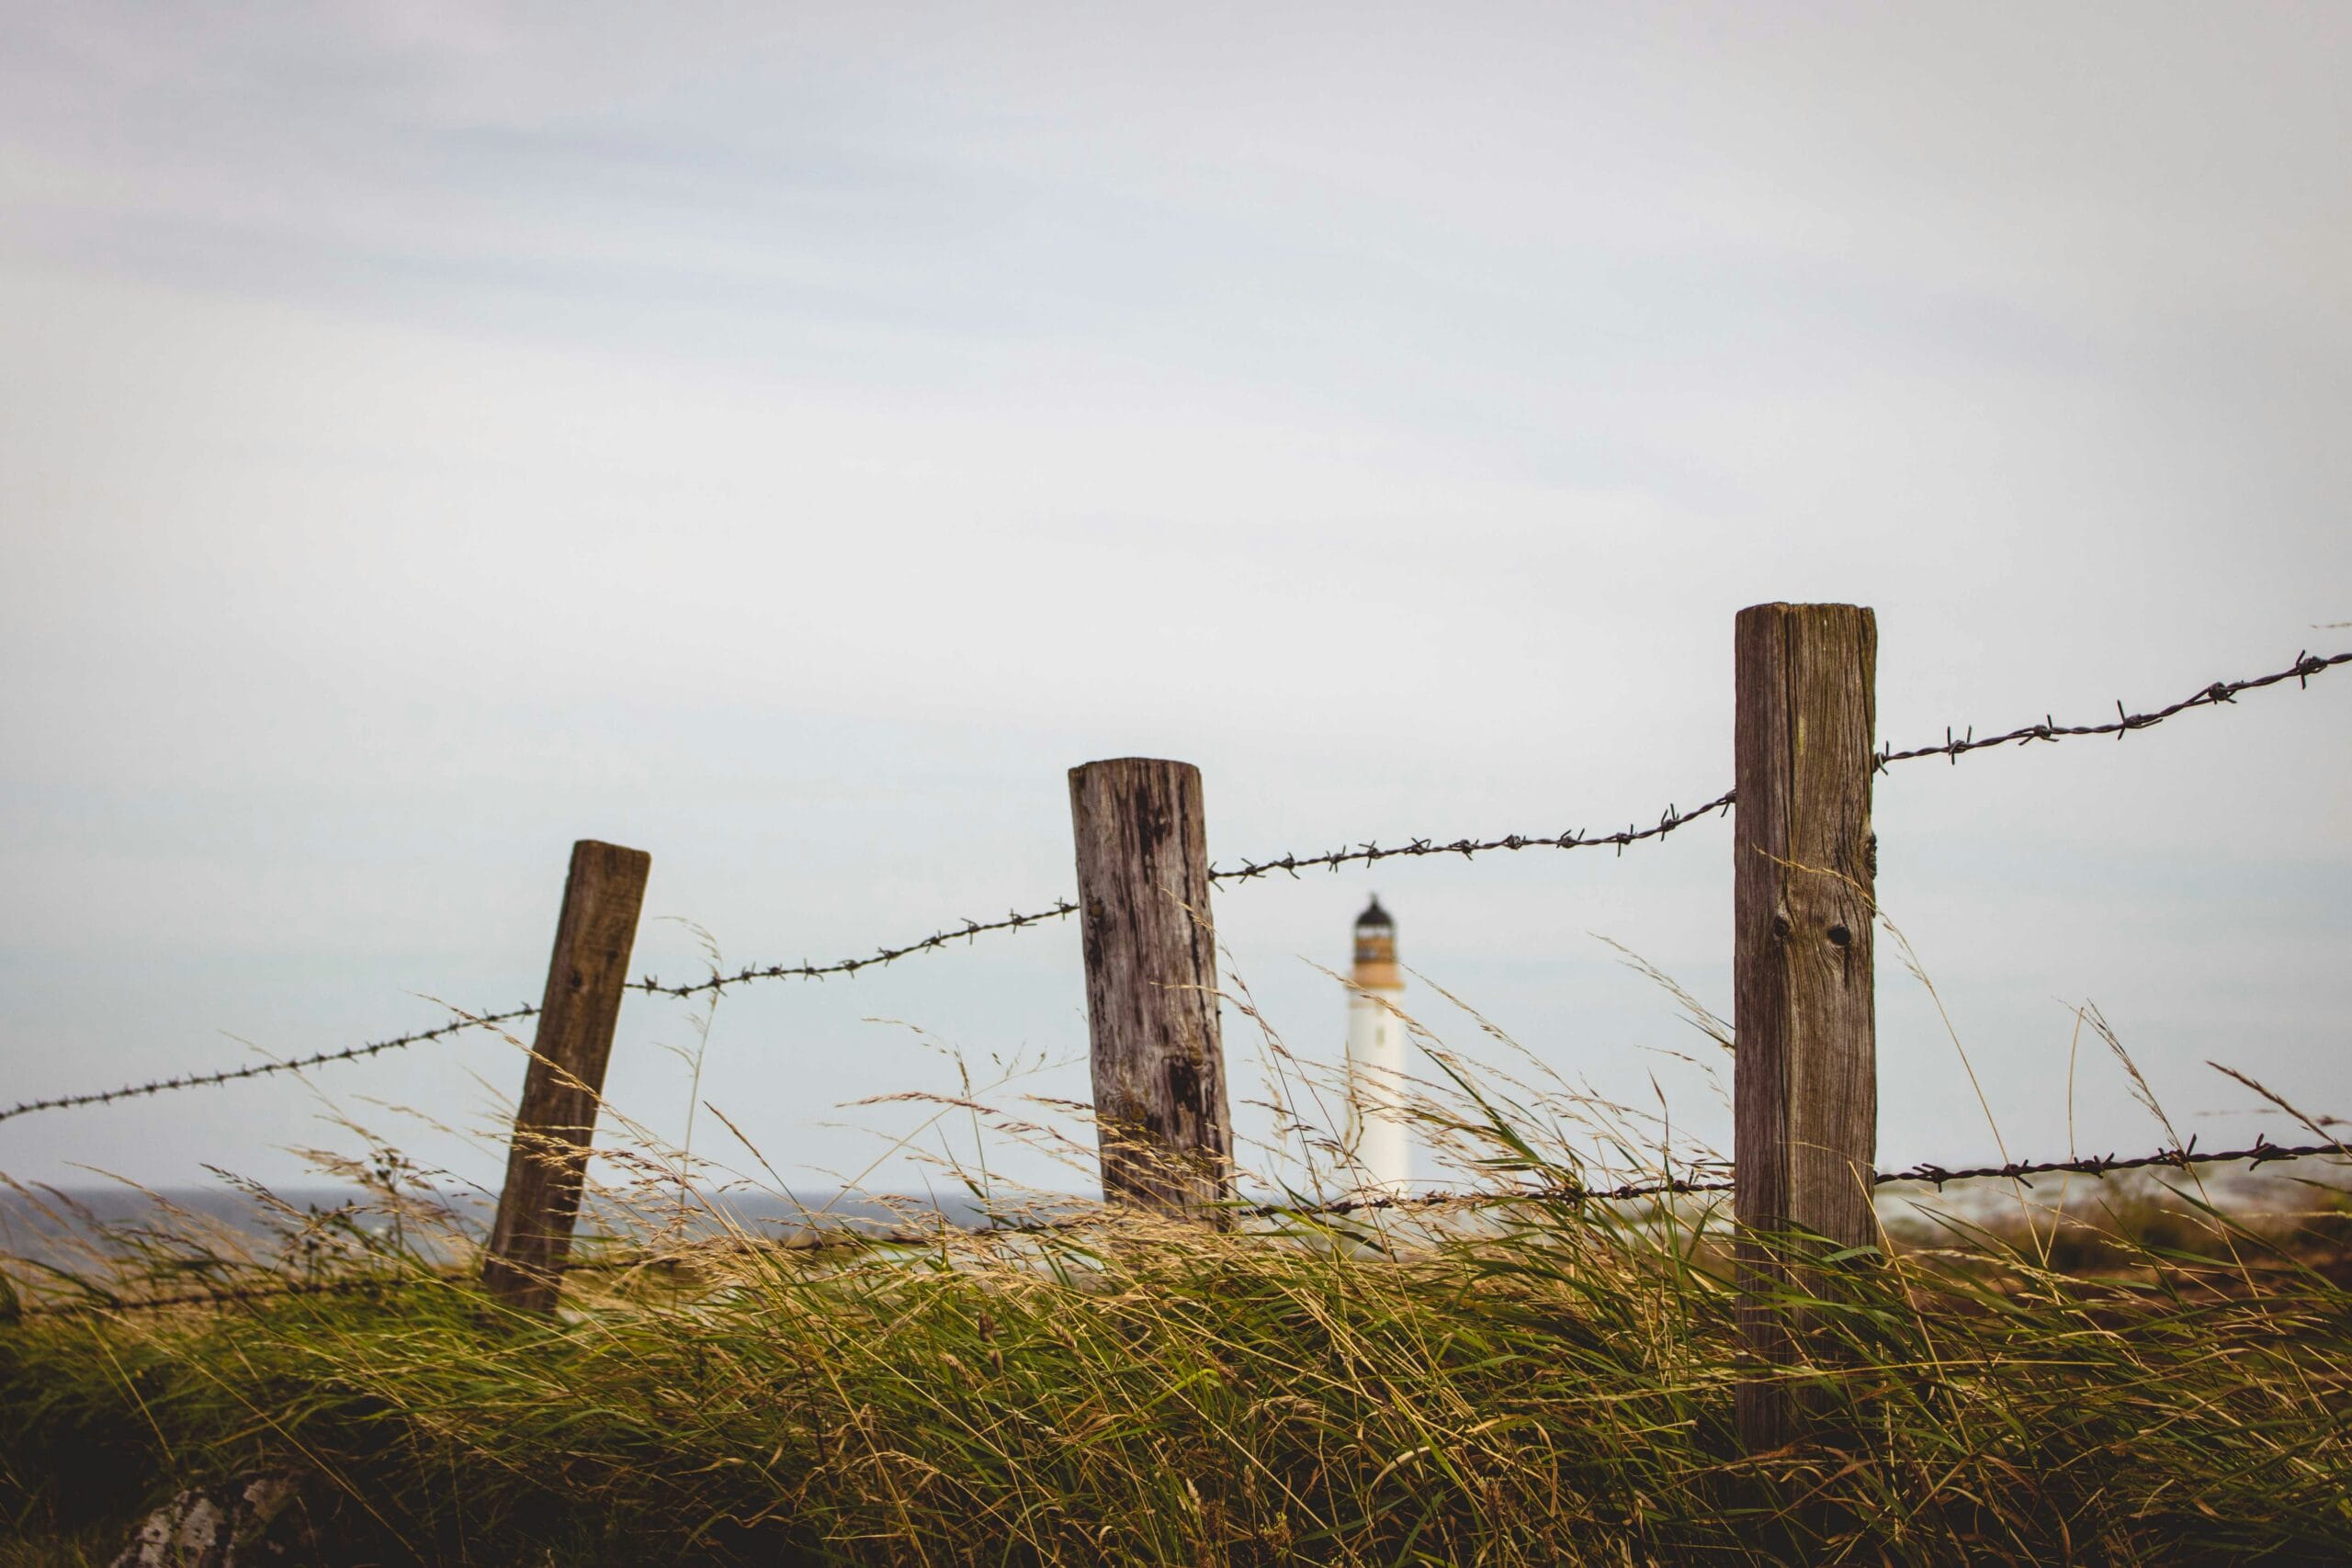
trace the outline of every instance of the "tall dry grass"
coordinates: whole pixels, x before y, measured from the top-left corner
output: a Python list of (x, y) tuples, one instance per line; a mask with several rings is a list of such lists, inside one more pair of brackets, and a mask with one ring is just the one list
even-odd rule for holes
[[(755, 1235), (709, 1197), (739, 1179), (619, 1119), (594, 1240), (552, 1322), (504, 1313), (470, 1285), (475, 1211), (381, 1151), (328, 1166), (369, 1196), (323, 1216), (254, 1193), (262, 1238), (167, 1214), (76, 1265), (15, 1273), (0, 1348), (0, 1504), (28, 1540), (15, 1562), (74, 1562), (102, 1537), (86, 1533), (187, 1479), (268, 1469), (303, 1472), (352, 1561), (613, 1562), (1093, 1563), (2179, 1562), (2352, 1561), (2352, 1314), (2338, 1190), (2155, 1177), (2094, 1190), (2080, 1182), (1890, 1213), (1886, 1247), (1845, 1267), (1814, 1303), (1811, 1359), (1790, 1371), (1819, 1412), (1820, 1441), (1780, 1453), (1742, 1454), (1729, 1427), (1740, 1379), (1721, 1208), (1703, 1198), (1615, 1204), (1502, 1197), (1708, 1170), (1708, 1156), (1641, 1113), (1521, 1066), (1477, 1069), (1423, 1032), (1431, 1067), (1415, 1113), (1473, 1201), (1198, 1225), (1012, 1191), (981, 1168), (949, 1170), (1008, 1230), (966, 1230), (910, 1210), (876, 1235), (797, 1247)], [(1337, 1089), (1263, 1031), (1260, 1041), (1278, 1126), (1260, 1182), (1302, 1195), (1351, 1179), (1327, 1137)], [(1084, 1160), (1088, 1134), (1005, 1085), (962, 1080), (925, 1112)], [(269, 1276), (317, 1288), (221, 1308), (119, 1312), (107, 1301)]]

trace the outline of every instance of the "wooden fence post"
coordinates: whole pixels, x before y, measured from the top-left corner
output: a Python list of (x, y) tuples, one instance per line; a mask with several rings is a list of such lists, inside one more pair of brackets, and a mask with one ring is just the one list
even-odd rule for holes
[[(1879, 1239), (1871, 1200), (1877, 1110), (1872, 956), (1875, 852), (1871, 829), (1876, 631), (1872, 610), (1853, 605), (1765, 604), (1740, 611), (1736, 620), (1735, 1186), (1742, 1341), (1769, 1371), (1802, 1359), (1811, 1337), (1800, 1299), (1832, 1289), (1833, 1275), (1801, 1266), (1805, 1251), (1874, 1245)], [(1803, 1436), (1804, 1402), (1770, 1376), (1741, 1384), (1736, 1393), (1739, 1436), (1751, 1452), (1774, 1448)]]
[(1195, 1211), (1230, 1195), (1232, 1139), (1222, 1051), (1202, 785), (1198, 768), (1172, 761), (1130, 758), (1091, 762), (1069, 771), (1091, 1046), (1091, 1074), (1104, 1197), (1173, 1212)]
[(495, 1298), (516, 1309), (549, 1313), (557, 1303), (577, 1216), (601, 1093), (650, 863), (649, 853), (594, 840), (579, 840), (573, 847), (533, 1050), (517, 1111), (507, 1170), (484, 1264), (483, 1285)]

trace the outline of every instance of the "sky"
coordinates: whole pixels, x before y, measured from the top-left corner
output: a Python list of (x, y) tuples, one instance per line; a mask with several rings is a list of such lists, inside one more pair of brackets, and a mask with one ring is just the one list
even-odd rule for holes
[[(1863, 603), (1878, 613), (1880, 739), (2103, 718), (2352, 644), (2352, 13), (2336, 5), (745, 6), (259, 5), (220, 9), (0, 2), (0, 1103), (345, 1046), (538, 997), (570, 842), (593, 836), (653, 854), (638, 969), (693, 977), (707, 930), (729, 964), (844, 958), (1071, 892), (1066, 768), (1130, 753), (1198, 763), (1216, 858), (1645, 822), (1729, 785), (1733, 615), (1771, 599)], [(2235, 1065), (2312, 1112), (2352, 1114), (2352, 671), (2132, 735), (1906, 765), (1879, 780), (1880, 894), (1933, 990), (1880, 944), (1881, 1166), (2156, 1148), (2164, 1136), (2075, 1012), (2098, 1005), (2182, 1131), (2210, 1145), (2308, 1134), (2206, 1063)], [(1417, 1018), (1475, 1062), (1515, 1062), (1442, 987), (1547, 1067), (1728, 1146), (1727, 1070), (1625, 949), (1730, 1013), (1730, 824), (1714, 819), (1621, 855), (1541, 850), (1221, 887), (1214, 908), (1227, 963), (1292, 1052), (1337, 1058), (1349, 921), (1374, 890), (1396, 914)], [(1086, 1024), (1075, 929), (1061, 923), (918, 957), (851, 981), (765, 983), (721, 1000), (694, 1086), (692, 1009), (629, 998), (607, 1084), (616, 1108), (673, 1137), (699, 1093), (792, 1185), (921, 1188), (971, 1134), (902, 1099), (1043, 1062), (990, 1100), (1085, 1095)], [(0, 1122), (0, 1171), (21, 1181), (300, 1179), (307, 1148), (364, 1148), (361, 1128), (466, 1179), (490, 1179), (521, 1049), (479, 1033), (289, 1077)], [(1258, 1027), (1227, 1010), (1238, 1124), (1263, 1135)], [(996, 1145), (1010, 1177), (1076, 1188), (1087, 1175)], [(752, 1163), (705, 1117), (697, 1148)]]

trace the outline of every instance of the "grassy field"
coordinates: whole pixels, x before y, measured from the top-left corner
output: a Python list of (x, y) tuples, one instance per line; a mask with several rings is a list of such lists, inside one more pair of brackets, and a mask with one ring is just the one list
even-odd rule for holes
[[(1730, 1431), (1735, 1385), (1760, 1373), (1738, 1353), (1721, 1211), (1705, 1203), (1485, 1202), (1214, 1227), (1064, 1208), (1043, 1232), (980, 1235), (949, 1228), (854, 1247), (788, 1247), (733, 1234), (681, 1198), (684, 1151), (642, 1149), (554, 1321), (505, 1314), (469, 1285), (468, 1220), (387, 1156), (334, 1173), (375, 1183), (369, 1205), (324, 1214), (254, 1201), (266, 1225), (231, 1236), (187, 1215), (119, 1236), (110, 1262), (15, 1273), (0, 1338), (0, 1564), (103, 1562), (140, 1510), (187, 1482), (272, 1470), (300, 1472), (346, 1562), (1005, 1563), (2340, 1562), (2352, 1560), (2352, 1222), (2333, 1160), (2305, 1161), (2255, 1185), (2224, 1170), (1993, 1186), (1931, 1213), (1888, 1202), (1886, 1247), (1839, 1266), (1812, 1306), (1811, 1359), (1792, 1372), (1817, 1410), (1817, 1439), (1784, 1452), (1742, 1454)], [(1610, 1109), (1502, 1097), (1463, 1075), (1421, 1113), (1453, 1168), (1490, 1190), (1639, 1177), (1574, 1161)], [(119, 1312), (106, 1301), (288, 1277), (322, 1289), (223, 1306)]]

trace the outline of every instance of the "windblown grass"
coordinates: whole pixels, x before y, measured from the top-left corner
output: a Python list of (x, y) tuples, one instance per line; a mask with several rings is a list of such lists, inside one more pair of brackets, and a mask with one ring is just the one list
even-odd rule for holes
[[(553, 1322), (504, 1314), (471, 1286), (465, 1218), (379, 1161), (375, 1215), (283, 1213), (267, 1258), (158, 1226), (113, 1276), (17, 1276), (16, 1319), (0, 1327), (0, 1498), (19, 1530), (65, 1542), (23, 1561), (75, 1562), (73, 1534), (192, 1477), (288, 1469), (313, 1477), (356, 1560), (513, 1562), (1165, 1563), (2151, 1562), (2352, 1562), (2352, 1313), (2334, 1190), (2258, 1217), (2186, 1180), (2144, 1179), (2108, 1204), (2031, 1196), (1910, 1219), (1822, 1292), (1810, 1361), (1792, 1371), (1818, 1411), (1819, 1441), (1745, 1456), (1731, 1435), (1732, 1390), (1743, 1376), (1716, 1207), (1530, 1200), (1207, 1225), (1063, 1207), (1042, 1230), (976, 1233), (910, 1217), (897, 1238), (819, 1247), (774, 1246), (714, 1221), (683, 1231), (653, 1189), (686, 1168), (671, 1151), (639, 1148), (641, 1222), (593, 1250)], [(1597, 1182), (1589, 1148), (1641, 1146), (1627, 1113), (1548, 1087), (1544, 1095), (1442, 1057), (1451, 1080), (1421, 1107), (1430, 1134), (1488, 1192)], [(106, 1301), (294, 1259), (321, 1291), (221, 1308), (119, 1312)]]

